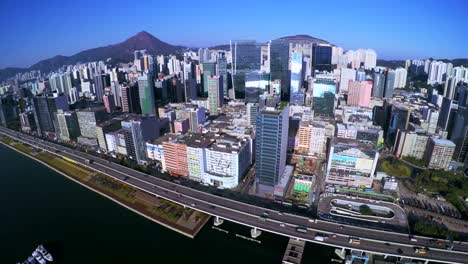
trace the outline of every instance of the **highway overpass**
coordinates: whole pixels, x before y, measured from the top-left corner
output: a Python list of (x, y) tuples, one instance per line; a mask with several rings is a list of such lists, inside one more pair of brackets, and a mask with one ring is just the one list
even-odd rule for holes
[[(339, 224), (276, 211), (244, 203), (203, 192), (152, 176), (131, 169), (85, 153), (8, 129), (0, 127), (0, 134), (4, 134), (35, 147), (72, 160), (92, 169), (107, 175), (141, 190), (176, 203), (214, 216), (217, 223), (222, 223), (218, 220), (224, 219), (250, 227), (255, 231), (261, 230), (297, 239), (336, 247), (357, 250), (377, 254), (418, 259), (424, 261), (433, 261), (449, 263), (468, 263), (468, 243), (462, 242), (454, 242), (453, 250), (447, 250), (444, 245), (436, 245), (430, 237), (415, 237), (417, 241), (410, 241), (408, 234), (398, 233)], [(415, 253), (414, 247), (428, 247), (431, 249), (425, 254)], [(328, 239), (321, 241), (314, 240), (316, 233), (329, 234)], [(360, 237), (360, 244), (349, 244), (349, 237)], [(297, 232), (298, 227), (306, 228), (306, 232)], [(266, 219), (260, 216), (268, 214)], [(89, 164), (87, 160), (95, 161)]]

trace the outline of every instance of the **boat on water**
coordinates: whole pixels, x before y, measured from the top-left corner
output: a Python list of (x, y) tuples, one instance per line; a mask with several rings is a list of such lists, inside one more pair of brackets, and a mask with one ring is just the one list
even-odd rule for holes
[(39, 264), (45, 264), (47, 263), (45, 259), (44, 259), (42, 255), (39, 251), (35, 250), (32, 254), (32, 256), (36, 259)]
[(36, 251), (38, 251), (43, 257), (45, 259), (48, 261), (52, 262), (53, 260), (53, 258), (51, 254), (45, 249), (43, 245), (39, 245), (36, 249)]
[(53, 260), (53, 258), (51, 254), (45, 249), (43, 245), (39, 245), (33, 252), (31, 257), (30, 255), (26, 260), (22, 262), (18, 262), (17, 264), (46, 264), (48, 260), (49, 261), (52, 262)]

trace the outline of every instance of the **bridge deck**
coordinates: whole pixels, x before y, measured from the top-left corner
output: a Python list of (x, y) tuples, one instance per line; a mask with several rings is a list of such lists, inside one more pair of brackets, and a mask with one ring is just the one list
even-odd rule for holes
[(300, 264), (302, 260), (302, 256), (304, 251), (305, 245), (305, 241), (293, 239), (294, 238), (290, 238), (284, 255), (282, 263), (285, 264)]

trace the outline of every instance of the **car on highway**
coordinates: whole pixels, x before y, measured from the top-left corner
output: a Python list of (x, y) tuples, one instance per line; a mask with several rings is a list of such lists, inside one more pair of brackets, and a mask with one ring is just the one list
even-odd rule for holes
[(280, 227), (285, 227), (286, 225), (284, 223), (280, 223)]
[(348, 243), (355, 245), (360, 245), (361, 241), (360, 242), (360, 238), (352, 237), (350, 237), (348, 241)]
[(298, 226), (300, 227), (296, 227), (296, 231), (302, 233), (307, 233), (307, 229), (308, 228), (304, 227)]
[(415, 253), (420, 254), (426, 254), (428, 250), (428, 248), (422, 248), (416, 247), (415, 249)]

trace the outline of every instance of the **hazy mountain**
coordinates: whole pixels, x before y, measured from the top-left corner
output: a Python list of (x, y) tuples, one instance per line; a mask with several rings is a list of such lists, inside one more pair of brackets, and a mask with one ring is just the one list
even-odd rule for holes
[[(128, 62), (133, 60), (133, 54), (134, 50), (146, 49), (148, 54), (157, 55), (181, 54), (186, 47), (172, 45), (162, 41), (145, 31), (142, 31), (135, 35), (120, 43), (86, 50), (71, 56), (66, 56), (58, 55), (49, 59), (43, 60), (35, 64), (28, 68), (6, 68), (0, 70), (0, 81), (4, 80), (18, 73), (33, 70), (40, 70), (45, 73), (56, 70), (64, 65), (68, 65), (75, 64), (79, 62), (86, 62), (112, 59), (111, 62)], [(294, 35), (278, 38), (292, 42), (307, 43), (329, 43), (328, 41), (307, 35)], [(395, 68), (396, 67), (404, 67), (405, 63), (403, 60), (378, 60), (377, 65), (382, 66)], [(456, 66), (464, 65), (468, 67), (468, 59), (455, 59), (451, 60), (442, 60), (447, 62), (451, 62)], [(229, 44), (210, 47), (213, 49), (224, 49), (229, 50)]]
[(186, 48), (181, 46), (175, 46), (162, 41), (145, 31), (143, 31), (120, 43), (86, 50), (71, 56), (66, 56), (58, 55), (49, 59), (43, 60), (35, 64), (28, 68), (7, 68), (0, 71), (0, 80), (6, 78), (10, 77), (19, 72), (30, 70), (40, 70), (46, 73), (55, 70), (64, 65), (74, 64), (80, 62), (88, 62), (93, 61), (106, 60), (110, 58), (116, 62), (128, 62), (133, 60), (133, 54), (134, 50), (140, 50), (145, 49), (148, 54), (159, 55), (179, 54)]
[(289, 42), (304, 43), (310, 43), (325, 44), (329, 44), (329, 42), (322, 39), (316, 38), (309, 35), (293, 35), (291, 36), (287, 36), (279, 38), (279, 39), (284, 40), (291, 41)]

